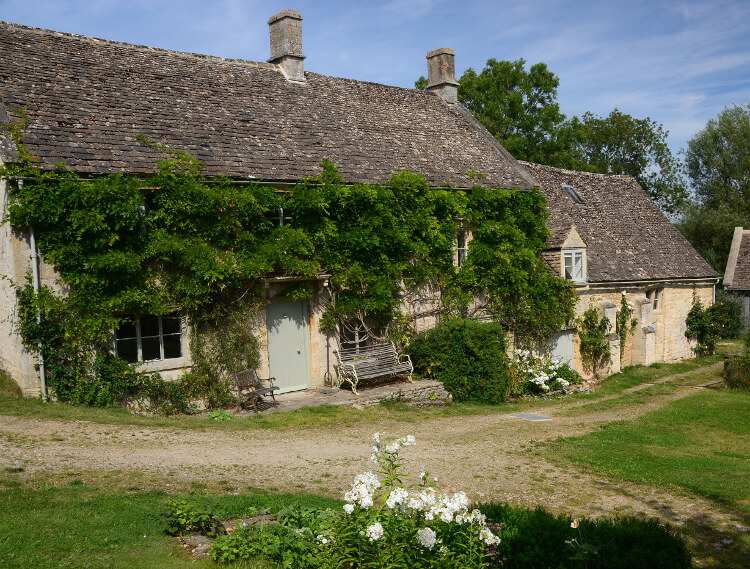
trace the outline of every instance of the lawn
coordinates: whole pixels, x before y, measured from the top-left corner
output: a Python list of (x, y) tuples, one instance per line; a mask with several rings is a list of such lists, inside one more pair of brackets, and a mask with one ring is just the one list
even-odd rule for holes
[[(171, 497), (164, 493), (137, 491), (114, 491), (76, 483), (61, 487), (49, 486), (34, 488), (17, 484), (6, 473), (4, 481), (6, 489), (0, 489), (0, 558), (3, 569), (24, 568), (54, 569), (84, 567), (88, 569), (129, 568), (134, 567), (167, 569), (187, 566), (189, 558), (174, 539), (164, 535), (164, 515)], [(252, 492), (241, 496), (202, 496), (200, 501), (226, 517), (240, 516), (252, 509), (270, 509), (274, 511), (289, 505), (318, 508), (331, 506), (335, 502), (322, 498), (304, 495), (276, 495)], [(209, 561), (189, 562), (190, 568), (217, 567)], [(268, 567), (264, 564), (247, 566)]]
[(632, 421), (607, 424), (597, 431), (580, 437), (563, 439), (550, 446), (549, 455), (558, 459), (562, 458), (628, 481), (683, 488), (750, 515), (750, 393), (725, 390), (705, 390)]
[[(661, 487), (669, 491), (686, 491), (707, 498), (742, 519), (745, 526), (750, 526), (750, 399), (750, 393), (723, 389), (709, 389), (676, 401), (659, 410), (631, 421), (610, 423), (587, 435), (559, 440), (547, 446), (544, 454), (552, 461), (566, 461), (615, 479)], [(701, 522), (699, 510), (694, 518), (685, 524), (695, 552), (721, 567), (750, 567), (750, 534), (745, 531), (722, 534), (714, 532)]]

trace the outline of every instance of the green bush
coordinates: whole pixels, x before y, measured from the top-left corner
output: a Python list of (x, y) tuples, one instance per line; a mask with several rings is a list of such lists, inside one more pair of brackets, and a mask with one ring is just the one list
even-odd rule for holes
[(711, 317), (714, 321), (719, 337), (723, 339), (730, 339), (739, 337), (743, 330), (742, 307), (737, 297), (722, 293), (717, 297), (717, 302), (707, 309)]
[(750, 390), (750, 351), (743, 355), (727, 357), (724, 362), (723, 377), (727, 386), (731, 388)]
[(479, 506), (489, 522), (502, 525), (497, 559), (489, 566), (507, 569), (533, 569), (544, 568), (567, 569), (630, 569), (640, 567), (652, 569), (686, 569), (692, 567), (691, 558), (684, 541), (672, 531), (656, 520), (627, 517), (622, 518), (587, 520), (573, 520), (567, 516), (555, 516), (542, 509), (530, 510), (496, 503)]
[(176, 500), (170, 503), (171, 509), (167, 515), (166, 526), (166, 534), (174, 536), (195, 533), (199, 533), (208, 537), (215, 537), (223, 535), (226, 531), (220, 520), (212, 513), (196, 504), (183, 500)]
[(720, 336), (720, 325), (710, 309), (704, 307), (698, 296), (694, 296), (693, 300), (693, 304), (686, 318), (686, 328), (685, 335), (689, 340), (697, 342), (694, 348), (695, 354), (699, 356), (707, 356), (715, 354), (716, 344)]
[(415, 372), (422, 376), (440, 381), (456, 401), (474, 401), (488, 403), (498, 403), (504, 401), (508, 395), (508, 359), (505, 349), (504, 331), (498, 324), (480, 322), (468, 319), (452, 319), (441, 322), (434, 328), (419, 335), (412, 341), (409, 350), (415, 368)]

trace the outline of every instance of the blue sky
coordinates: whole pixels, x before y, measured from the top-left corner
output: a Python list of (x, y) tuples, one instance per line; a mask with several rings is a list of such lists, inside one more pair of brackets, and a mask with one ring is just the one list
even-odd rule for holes
[(686, 1), (581, 1), (389, 0), (363, 2), (330, 0), (261, 1), (249, 0), (0, 0), (0, 19), (23, 24), (172, 49), (257, 60), (268, 58), (267, 18), (280, 9), (293, 8), (302, 12), (306, 68), (317, 72), (410, 87), (417, 77), (426, 73), (425, 53), (437, 47), (454, 47), (458, 73), (471, 66), (479, 70), (488, 58), (509, 59), (523, 58), (532, 63), (543, 60), (561, 78), (559, 97), (563, 111), (570, 115), (589, 110), (604, 115), (615, 107), (637, 116), (650, 116), (671, 130), (670, 143), (676, 151), (713, 116), (727, 105), (750, 103), (750, 0)]

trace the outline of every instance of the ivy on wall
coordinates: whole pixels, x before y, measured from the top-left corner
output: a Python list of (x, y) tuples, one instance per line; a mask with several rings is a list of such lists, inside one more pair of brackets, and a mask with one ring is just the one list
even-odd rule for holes
[[(477, 187), (465, 192), (431, 188), (419, 174), (401, 171), (383, 185), (345, 184), (332, 164), (324, 162), (322, 175), (281, 192), (264, 184), (239, 184), (227, 179), (205, 178), (197, 161), (183, 154), (175, 153), (149, 178), (118, 174), (86, 179), (66, 170), (41, 171), (27, 161), (0, 172), (4, 176), (24, 176), (24, 185), (12, 191), (7, 220), (18, 230), (33, 226), (42, 257), (58, 271), (65, 289), (63, 295), (44, 288), (38, 296), (27, 286), (19, 289), (20, 331), (27, 347), (34, 352), (40, 341), (49, 373), (48, 383), (60, 399), (98, 405), (117, 403), (135, 394), (148, 382), (111, 354), (112, 332), (125, 317), (182, 311), (194, 325), (193, 357), (196, 363), (190, 385), (214, 390), (212, 404), (221, 405), (227, 398), (227, 390), (216, 391), (215, 383), (231, 371), (257, 363), (257, 344), (251, 341), (233, 343), (251, 347), (245, 351), (228, 349), (232, 336), (216, 334), (229, 320), (238, 321), (237, 334), (262, 305), (263, 279), (280, 275), (313, 279), (323, 272), (330, 274), (331, 300), (324, 311), (323, 326), (332, 331), (339, 320), (355, 314), (383, 324), (399, 318), (403, 291), (428, 287), (441, 292), (445, 314), (466, 313), (480, 297), (487, 312), (521, 340), (545, 339), (572, 318), (575, 296), (570, 286), (550, 272), (539, 257), (547, 236), (545, 203), (542, 194)], [(461, 222), (474, 234), (466, 261), (459, 269), (453, 263), (456, 233)], [(313, 289), (305, 284), (292, 286), (286, 293), (297, 298), (309, 296)], [(42, 315), (41, 327), (32, 318), (38, 309)], [(239, 309), (248, 318), (231, 320)]]

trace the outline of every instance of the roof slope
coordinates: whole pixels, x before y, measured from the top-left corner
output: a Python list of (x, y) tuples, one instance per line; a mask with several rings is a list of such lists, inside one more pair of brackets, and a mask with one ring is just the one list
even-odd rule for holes
[(205, 164), (207, 174), (291, 181), (320, 173), (320, 161), (327, 158), (336, 164), (347, 181), (383, 182), (395, 171), (406, 169), (421, 172), (432, 185), (471, 186), (470, 172), (481, 172), (490, 186), (526, 188), (532, 186), (529, 176), (501, 146), (458, 105), (449, 106), (437, 96), (426, 92), (307, 73), (305, 85), (288, 82), (275, 65), (168, 51), (71, 35), (0, 22), (0, 102), (9, 110), (25, 107), (30, 120), (22, 142), (47, 168), (61, 161), (75, 171), (98, 173), (117, 171), (149, 172), (161, 155), (137, 142), (138, 135), (190, 152)]
[(725, 287), (730, 290), (746, 290), (750, 291), (750, 230), (744, 230), (738, 226), (735, 230), (723, 282)]
[[(538, 182), (547, 199), (550, 212), (550, 246), (559, 248), (570, 226), (574, 224), (587, 246), (588, 275), (590, 282), (604, 282), (713, 277), (717, 274), (660, 211), (636, 181), (630, 176), (593, 174), (522, 162)], [(561, 188), (564, 183), (574, 187), (584, 203), (579, 205)]]

